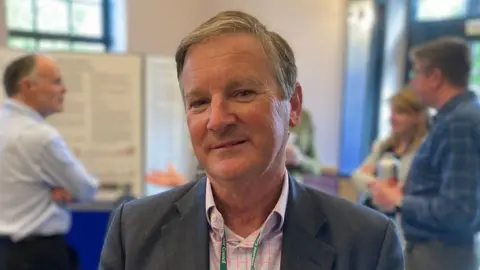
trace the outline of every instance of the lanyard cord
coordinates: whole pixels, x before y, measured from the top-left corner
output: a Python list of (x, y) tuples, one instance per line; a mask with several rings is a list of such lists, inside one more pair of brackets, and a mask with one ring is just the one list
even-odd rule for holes
[[(227, 243), (225, 230), (222, 238), (221, 251), (220, 266), (220, 270), (227, 270)], [(255, 263), (258, 251), (258, 248), (260, 240), (260, 233), (259, 233), (254, 243), (253, 247), (251, 263), (251, 270), (255, 270)]]

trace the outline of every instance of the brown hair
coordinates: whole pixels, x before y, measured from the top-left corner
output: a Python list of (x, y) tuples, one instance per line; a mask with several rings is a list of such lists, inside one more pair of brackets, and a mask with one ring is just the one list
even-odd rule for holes
[(11, 62), (6, 68), (4, 72), (3, 79), (3, 83), (6, 94), (9, 98), (15, 96), (18, 92), (18, 86), (21, 80), (26, 77), (30, 75), (34, 72), (36, 64), (36, 54), (29, 54), (18, 58)]
[[(398, 110), (406, 113), (418, 115), (421, 119), (417, 124), (414, 129), (414, 133), (412, 141), (406, 152), (410, 152), (418, 147), (427, 133), (429, 128), (429, 117), (428, 108), (423, 104), (418, 96), (411, 88), (405, 87), (400, 91), (393, 95), (390, 99), (390, 104)], [(386, 144), (387, 147), (393, 147), (397, 145), (400, 139), (394, 135), (396, 134), (391, 134), (389, 138), (387, 139)]]
[(444, 37), (416, 46), (411, 50), (410, 55), (411, 60), (422, 62), (426, 65), (426, 71), (430, 71), (437, 68), (441, 73), (453, 86), (464, 88), (468, 87), (471, 68), (470, 54), (469, 47), (466, 41), (460, 38), (452, 37)]

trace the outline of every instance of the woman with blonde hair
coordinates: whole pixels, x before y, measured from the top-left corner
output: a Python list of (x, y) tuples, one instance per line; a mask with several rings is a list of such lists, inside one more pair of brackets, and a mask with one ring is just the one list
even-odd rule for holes
[(355, 170), (352, 175), (352, 180), (358, 192), (362, 194), (365, 199), (364, 204), (381, 212), (392, 218), (396, 216), (396, 212), (385, 211), (379, 207), (373, 204), (370, 194), (369, 187), (374, 181), (388, 181), (393, 185), (404, 185), (414, 154), (428, 132), (429, 124), (428, 110), (422, 103), (417, 95), (410, 88), (405, 88), (398, 92), (390, 99), (391, 111), (391, 132), (389, 137), (385, 139), (376, 141), (373, 145), (371, 152), (358, 169)]

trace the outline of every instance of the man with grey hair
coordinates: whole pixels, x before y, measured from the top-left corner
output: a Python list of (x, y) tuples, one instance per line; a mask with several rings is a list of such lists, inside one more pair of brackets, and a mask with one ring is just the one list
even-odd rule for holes
[(105, 270), (180, 269), (184, 270), (237, 269), (277, 270), (281, 269), (324, 270), (403, 270), (403, 259), (400, 244), (392, 221), (368, 209), (306, 187), (298, 183), (286, 172), (286, 148), (290, 128), (298, 124), (302, 108), (302, 88), (297, 81), (297, 70), (293, 53), (288, 44), (284, 45), (254, 17), (239, 11), (224, 11), (204, 23), (182, 40), (176, 54), (178, 76), (185, 101), (186, 116), (193, 148), (197, 158), (205, 169), (206, 177), (164, 193), (124, 204), (117, 210), (107, 235), (102, 253), (100, 268)]
[(414, 75), (410, 83), (426, 105), (437, 110), (432, 129), (414, 158), (406, 184), (403, 190), (378, 183), (372, 187), (375, 201), (387, 209), (398, 209), (402, 215), (402, 225), (407, 243), (405, 253), (407, 270), (440, 269), (478, 270), (475, 252), (475, 236), (480, 228), (480, 106), (474, 93), (468, 90), (470, 67), (470, 56), (468, 44), (459, 38), (446, 37), (414, 47), (411, 53)]
[(97, 189), (97, 181), (88, 174), (82, 165), (70, 152), (57, 130), (46, 122), (44, 118), (63, 110), (64, 96), (66, 89), (62, 81), (60, 71), (53, 59), (42, 55), (31, 54), (20, 57), (9, 64), (4, 71), (3, 82), (8, 99), (0, 108), (0, 269), (52, 269), (65, 270), (76, 269), (75, 257), (63, 236), (69, 231), (71, 224), (70, 214), (65, 208), (64, 202), (72, 200), (80, 201), (92, 199)]

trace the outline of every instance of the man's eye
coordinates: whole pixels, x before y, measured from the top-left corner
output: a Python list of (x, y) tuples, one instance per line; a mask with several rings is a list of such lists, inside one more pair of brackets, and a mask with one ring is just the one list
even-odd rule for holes
[(208, 100), (204, 99), (199, 99), (201, 100), (195, 100), (189, 103), (189, 108), (198, 108), (207, 104), (208, 104)]
[(254, 97), (255, 97), (256, 93), (254, 91), (250, 90), (242, 90), (235, 93), (235, 97), (237, 97), (243, 99), (250, 99)]

